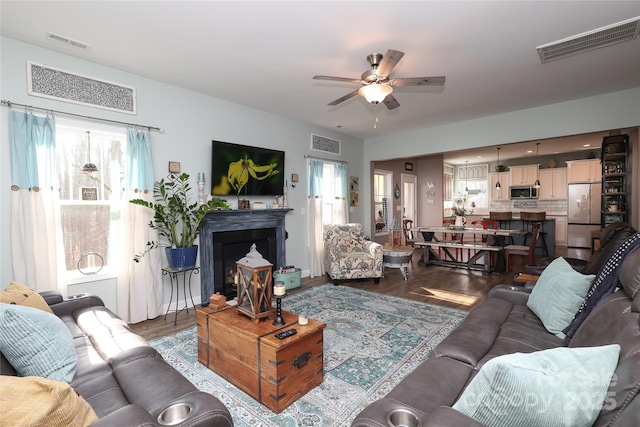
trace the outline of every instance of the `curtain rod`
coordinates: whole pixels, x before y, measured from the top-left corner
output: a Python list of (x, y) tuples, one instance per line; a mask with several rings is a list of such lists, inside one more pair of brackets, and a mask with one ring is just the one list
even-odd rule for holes
[(348, 164), (348, 162), (346, 161), (330, 159), (319, 157), (314, 156), (310, 155), (304, 155), (304, 158), (308, 158), (313, 159), (325, 161), (337, 163)]
[(5, 100), (0, 101), (4, 105), (6, 105), (11, 108), (12, 106), (23, 107), (27, 109), (36, 110), (52, 113), (61, 114), (69, 116), (78, 117), (91, 120), (99, 121), (124, 125), (131, 127), (144, 128), (150, 130), (157, 131), (163, 134), (164, 129), (157, 127), (144, 125), (140, 125), (136, 124), (113, 120), (96, 117), (88, 116), (72, 113), (50, 109), (23, 104), (15, 103)]

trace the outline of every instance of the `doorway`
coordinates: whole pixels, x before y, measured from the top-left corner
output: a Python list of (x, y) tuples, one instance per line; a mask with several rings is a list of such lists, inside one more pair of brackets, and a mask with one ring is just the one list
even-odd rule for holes
[(410, 219), (414, 225), (416, 224), (417, 212), (417, 175), (401, 174), (401, 183), (402, 189), (401, 196), (402, 216), (402, 220)]

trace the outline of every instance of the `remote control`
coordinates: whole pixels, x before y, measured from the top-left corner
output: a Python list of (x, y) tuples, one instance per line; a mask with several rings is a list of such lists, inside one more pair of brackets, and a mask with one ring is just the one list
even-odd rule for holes
[(275, 334), (275, 337), (281, 340), (294, 335), (297, 334), (297, 330), (292, 328), (292, 329), (287, 330), (277, 334)]

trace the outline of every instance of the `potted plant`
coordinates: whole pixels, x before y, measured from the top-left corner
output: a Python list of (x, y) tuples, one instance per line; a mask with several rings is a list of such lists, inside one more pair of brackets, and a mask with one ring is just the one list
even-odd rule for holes
[(187, 172), (179, 175), (172, 174), (168, 177), (155, 182), (153, 191), (155, 203), (140, 199), (130, 200), (131, 203), (154, 209), (154, 216), (149, 225), (152, 229), (156, 229), (161, 237), (167, 240), (166, 244), (155, 241), (146, 242), (147, 249), (135, 255), (134, 261), (138, 262), (150, 250), (165, 246), (169, 268), (187, 268), (195, 266), (198, 248), (194, 241), (199, 232), (199, 226), (202, 219), (210, 210), (219, 209), (227, 210), (231, 208), (225, 199), (213, 198), (206, 203), (198, 206), (197, 202), (191, 202), (191, 189)]

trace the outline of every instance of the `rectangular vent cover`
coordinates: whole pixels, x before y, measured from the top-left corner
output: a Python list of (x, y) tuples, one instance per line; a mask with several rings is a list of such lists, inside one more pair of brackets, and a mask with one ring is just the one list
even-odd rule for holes
[(51, 32), (47, 32), (46, 38), (50, 40), (56, 41), (62, 43), (81, 49), (85, 50), (89, 50), (91, 47), (91, 45), (87, 43), (72, 39), (68, 37)]
[(640, 17), (636, 17), (631, 19), (577, 35), (554, 42), (536, 47), (542, 63), (553, 61), (587, 51), (634, 39), (640, 38)]
[(311, 136), (311, 149), (324, 152), (333, 154), (340, 155), (341, 151), (341, 141), (317, 135), (313, 134)]

